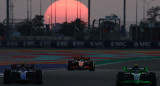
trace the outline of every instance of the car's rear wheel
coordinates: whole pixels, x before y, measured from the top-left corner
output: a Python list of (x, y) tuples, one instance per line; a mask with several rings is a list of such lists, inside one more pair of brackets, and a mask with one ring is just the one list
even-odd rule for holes
[(42, 84), (43, 82), (42, 75), (42, 71), (40, 70), (36, 70), (35, 74), (35, 78), (36, 84)]
[(124, 73), (122, 72), (118, 72), (117, 76), (116, 77), (116, 86), (122, 86), (124, 85), (120, 82), (122, 82), (124, 78)]
[(10, 84), (11, 80), (11, 70), (4, 70), (3, 81), (4, 84)]
[(69, 70), (73, 70), (71, 67), (73, 66), (72, 61), (68, 61), (68, 64), (67, 69)]
[(151, 85), (149, 86), (157, 86), (156, 74), (152, 72), (150, 72), (149, 75), (151, 83)]
[(95, 66), (94, 62), (91, 61), (89, 65), (90, 65), (90, 69), (88, 70), (92, 71), (95, 71)]

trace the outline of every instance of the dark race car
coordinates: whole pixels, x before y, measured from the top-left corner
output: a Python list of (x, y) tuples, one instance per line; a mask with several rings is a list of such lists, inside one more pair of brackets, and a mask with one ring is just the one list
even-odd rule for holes
[(133, 67), (124, 67), (124, 71), (122, 72), (118, 72), (117, 76), (116, 83), (117, 86), (130, 85), (138, 85), (153, 86), (157, 86), (156, 75), (154, 72), (148, 72), (148, 68), (146, 67), (139, 67), (136, 65)]
[(86, 70), (95, 71), (95, 66), (94, 62), (89, 59), (91, 58), (85, 57), (75, 57), (74, 60), (70, 61), (68, 61), (68, 70), (75, 70), (73, 69), (82, 70)]
[(40, 70), (36, 70), (34, 69), (34, 65), (32, 64), (12, 64), (11, 66), (11, 70), (4, 70), (3, 79), (3, 83), (6, 84), (10, 84), (12, 82), (35, 82), (37, 84), (42, 84), (42, 71)]

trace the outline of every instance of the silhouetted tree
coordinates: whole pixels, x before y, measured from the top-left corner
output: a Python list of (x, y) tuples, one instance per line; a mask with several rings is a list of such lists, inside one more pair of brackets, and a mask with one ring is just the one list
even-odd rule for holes
[(147, 12), (147, 15), (150, 17), (146, 20), (153, 21), (157, 21), (158, 18), (160, 18), (160, 12), (159, 14), (160, 10), (160, 7), (158, 6), (150, 8)]
[(44, 24), (43, 21), (44, 23), (44, 18), (43, 20), (44, 16), (38, 15), (36, 15), (33, 19), (29, 21), (27, 20), (20, 22), (17, 27), (19, 32), (23, 35), (25, 36), (36, 35), (44, 35), (44, 30), (43, 32), (44, 28), (43, 29)]
[(31, 21), (33, 24), (33, 26), (40, 29), (41, 28), (44, 26), (44, 16), (40, 15), (36, 15)]
[[(85, 32), (83, 32), (86, 27), (87, 27), (87, 23), (80, 19), (75, 19), (77, 20), (73, 21), (70, 23), (65, 22), (62, 24), (63, 28), (57, 32), (60, 34), (62, 34), (66, 36), (71, 36), (76, 38), (76, 40), (83, 40), (85, 35), (83, 33)], [(81, 35), (82, 34), (84, 35)]]
[(76, 20), (71, 22), (71, 25), (75, 25), (76, 27), (82, 31), (87, 27), (87, 22), (84, 21), (78, 18)]
[(32, 30), (31, 32), (32, 28), (32, 26), (31, 22), (25, 21), (21, 22), (20, 22), (17, 27), (19, 32), (24, 36), (28, 36), (31, 35)]

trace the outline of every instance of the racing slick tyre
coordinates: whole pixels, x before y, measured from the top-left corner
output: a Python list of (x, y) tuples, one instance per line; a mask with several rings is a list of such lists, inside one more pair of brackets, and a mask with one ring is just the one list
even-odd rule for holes
[(120, 82), (123, 81), (124, 75), (124, 73), (122, 72), (118, 72), (117, 76), (116, 77), (116, 86), (122, 86), (124, 85)]
[(11, 80), (11, 70), (4, 70), (3, 83), (6, 84), (10, 84)]
[(156, 74), (152, 72), (149, 73), (150, 81), (153, 82), (149, 85), (152, 86), (157, 86)]
[(35, 80), (36, 84), (42, 84), (43, 82), (42, 75), (42, 71), (40, 70), (36, 70), (35, 75)]
[(68, 61), (67, 71), (68, 70), (74, 70), (71, 68), (73, 64), (72, 65), (72, 61)]
[(92, 71), (95, 71), (95, 66), (94, 62), (91, 61), (89, 65), (90, 65), (90, 69), (88, 70)]

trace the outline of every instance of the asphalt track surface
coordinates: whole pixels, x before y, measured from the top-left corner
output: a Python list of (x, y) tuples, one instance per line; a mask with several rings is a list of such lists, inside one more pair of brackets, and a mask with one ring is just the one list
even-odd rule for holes
[(157, 78), (157, 86), (160, 86), (160, 59), (155, 59), (153, 60), (134, 61), (124, 62), (119, 63), (109, 64), (98, 66), (97, 66), (95, 71), (86, 71), (88, 70), (82, 71), (77, 71), (79, 70), (72, 71), (68, 71), (65, 69), (55, 69), (51, 70), (43, 71), (43, 83), (42, 85), (38, 85), (30, 83), (25, 84), (21, 83), (15, 83), (4, 85), (2, 82), (2, 78), (0, 78), (0, 86), (116, 86), (115, 79), (116, 81), (116, 74), (119, 70), (120, 72), (124, 66), (132, 66), (134, 64), (141, 64), (139, 65), (145, 67), (149, 67), (149, 71), (151, 71), (156, 72)]

